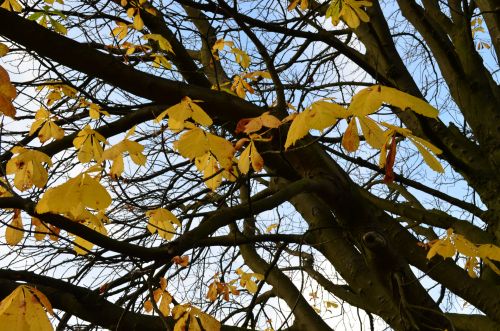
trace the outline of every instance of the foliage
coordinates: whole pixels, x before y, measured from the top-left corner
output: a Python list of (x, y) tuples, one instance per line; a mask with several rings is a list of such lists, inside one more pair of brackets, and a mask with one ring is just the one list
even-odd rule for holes
[(499, 18), (489, 1), (441, 2), (343, 0), (315, 1), (303, 0), (258, 2), (117, 0), (108, 3), (0, 0), (0, 82), (1, 142), (0, 221), (5, 230), (0, 271), (0, 326), (14, 330), (40, 330), (86, 328), (169, 330), (328, 330), (341, 322), (353, 329), (368, 323), (372, 329), (421, 330), (499, 330), (498, 304), (500, 276), (500, 184), (497, 173), (500, 156), (498, 56), (500, 52)]

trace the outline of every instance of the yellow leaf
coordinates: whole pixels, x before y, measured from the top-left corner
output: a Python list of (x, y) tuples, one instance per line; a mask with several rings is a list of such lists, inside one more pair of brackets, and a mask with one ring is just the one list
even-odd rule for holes
[(469, 257), (474, 257), (478, 255), (478, 250), (476, 246), (461, 235), (455, 234), (453, 236), (453, 240), (455, 247), (459, 253), (460, 253)]
[(346, 118), (347, 113), (345, 108), (337, 104), (321, 100), (313, 103), (306, 112), (307, 116), (306, 122), (309, 129), (313, 129), (322, 131), (327, 128), (336, 124), (339, 118)]
[(360, 117), (371, 114), (377, 111), (382, 105), (383, 99), (382, 101), (380, 90), (380, 86), (376, 85), (362, 89), (352, 97), (351, 103), (347, 111), (352, 115)]
[(296, 8), (299, 3), (299, 1), (302, 1), (300, 0), (292, 0), (287, 8), (288, 11), (291, 11)]
[(24, 235), (23, 225), (22, 223), (21, 214), (19, 209), (15, 209), (14, 212), (14, 216), (10, 224), (7, 226), (5, 234), (6, 243), (11, 246), (14, 246), (18, 244), (22, 239)]
[(246, 52), (236, 47), (232, 47), (231, 52), (234, 54), (236, 63), (240, 64), (241, 66), (242, 67), (246, 69), (247, 68), (250, 66), (250, 58)]
[(168, 316), (170, 313), (170, 303), (171, 303), (173, 298), (172, 297), (168, 292), (163, 292), (161, 298), (161, 302), (158, 308), (160, 311), (164, 316)]
[(54, 314), (51, 303), (50, 302), (48, 299), (42, 292), (35, 288), (31, 287), (30, 286), (30, 290), (36, 297), (40, 302), (43, 307), (50, 315), (54, 316)]
[(0, 7), (5, 9), (9, 11), (20, 12), (21, 12), (23, 8), (20, 3), (16, 0), (5, 0), (0, 6)]
[(158, 232), (161, 237), (167, 240), (172, 239), (175, 233), (174, 225), (180, 228), (181, 224), (175, 215), (168, 210), (163, 208), (158, 208), (153, 210), (146, 212), (146, 216), (150, 219), (146, 228), (152, 233)]
[(120, 41), (125, 38), (128, 32), (128, 26), (126, 23), (122, 22), (116, 22), (117, 26), (117, 27), (112, 30), (111, 35), (117, 38), (118, 41)]
[(266, 233), (270, 233), (280, 225), (277, 223), (273, 223), (275, 224), (272, 224), (267, 227), (266, 228)]
[(244, 287), (251, 293), (256, 293), (258, 289), (258, 287), (256, 283), (252, 280), (250, 279), (246, 281)]
[(8, 46), (4, 45), (6, 44), (0, 43), (0, 57), (2, 57), (6, 55), (9, 51), (9, 50)]
[(31, 126), (29, 134), (32, 135), (40, 128), (38, 133), (38, 137), (41, 143), (45, 142), (52, 138), (56, 140), (62, 139), (64, 136), (64, 130), (57, 125), (50, 117), (50, 112), (44, 108), (40, 108), (37, 112), (35, 116), (35, 120)]
[(500, 275), (500, 269), (491, 261), (488, 258), (484, 257), (483, 260), (484, 263), (490, 268), (498, 275)]
[(94, 244), (82, 238), (77, 236), (73, 242), (74, 246), (73, 248), (76, 254), (79, 255), (86, 255), (93, 248)]
[(246, 118), (242, 119), (238, 122), (237, 127), (235, 131), (236, 133), (243, 132), (249, 134), (260, 130), (263, 126), (269, 128), (278, 128), (281, 124), (280, 120), (274, 116), (269, 114), (269, 112), (264, 112), (261, 116), (252, 118)]
[(419, 137), (412, 135), (408, 135), (409, 138), (415, 142), (417, 142), (425, 147), (435, 154), (440, 154), (442, 153), (441, 149), (438, 148), (429, 142)]
[(48, 331), (53, 329), (44, 309), (45, 307), (50, 313), (52, 310), (50, 304), (43, 294), (39, 291), (25, 285), (21, 285), (1, 301), (0, 306), (0, 323), (2, 330), (39, 331)]
[(262, 157), (258, 152), (256, 147), (255, 146), (253, 141), (251, 142), (252, 146), (252, 149), (250, 157), (251, 158), (252, 168), (253, 168), (255, 172), (259, 172), (263, 169), (264, 165), (264, 161)]
[(60, 34), (65, 35), (67, 34), (67, 28), (63, 25), (57, 21), (52, 19), (51, 20), (51, 24), (54, 30), (55, 31)]
[(34, 217), (32, 217), (31, 220), (32, 225), (35, 227), (34, 230), (35, 234), (34, 235), (36, 241), (40, 241), (44, 239), (49, 232), (49, 230), (45, 224), (41, 222), (38, 218)]
[[(191, 118), (197, 123), (203, 126), (209, 126), (213, 123), (210, 117), (204, 112), (202, 108), (195, 103), (196, 102), (192, 100), (186, 96), (182, 98), (181, 102), (167, 109), (160, 114), (155, 120), (158, 124), (167, 114), (169, 117), (169, 128), (171, 128), (170, 121), (174, 120), (176, 124), (180, 123), (184, 123), (187, 119)], [(184, 126), (179, 127), (176, 125), (174, 130), (182, 130)]]
[(153, 310), (153, 305), (152, 303), (149, 299), (145, 301), (143, 306), (144, 306), (145, 311), (149, 313), (150, 312)]
[(241, 154), (238, 163), (238, 167), (239, 171), (243, 174), (247, 174), (249, 172), (250, 166), (250, 160), (251, 144), (249, 144)]
[(340, 13), (342, 2), (341, 0), (334, 0), (330, 1), (330, 4), (326, 11), (325, 16), (327, 18), (331, 17), (332, 23), (335, 27), (340, 21)]
[[(97, 216), (89, 212), (90, 211), (85, 210), (78, 218), (77, 220), (89, 228), (99, 233), (107, 236), (107, 231), (102, 221), (102, 217), (103, 215), (97, 214)], [(73, 241), (74, 245), (74, 251), (79, 255), (85, 255), (93, 248), (94, 244), (80, 237), (76, 236), (75, 240)], [(100, 216), (101, 218), (97, 217)]]
[(154, 53), (150, 55), (154, 57), (152, 66), (156, 68), (163, 67), (167, 69), (171, 69), (172, 67), (172, 65), (170, 61), (166, 59), (163, 55), (156, 53)]
[(216, 280), (209, 285), (209, 289), (206, 296), (207, 299), (213, 302), (215, 301), (218, 295), (218, 293), (217, 288), (218, 288)]
[(199, 314), (198, 312), (198, 317), (202, 325), (204, 330), (216, 331), (220, 331), (221, 326), (220, 322), (211, 316), (202, 312), (200, 312)]
[(223, 168), (227, 170), (231, 169), (233, 165), (233, 158), (235, 153), (235, 149), (232, 143), (221, 137), (214, 135), (210, 133), (206, 133), (206, 135), (210, 152), (213, 154), (221, 166)]
[(373, 87), (377, 90), (380, 90), (380, 97), (387, 103), (397, 107), (403, 110), (409, 108), (415, 112), (424, 116), (434, 118), (438, 118), (438, 110), (423, 100), (406, 93), (393, 88), (378, 85)]
[(139, 31), (143, 29), (144, 25), (143, 21), (139, 13), (139, 11), (138, 10), (134, 17), (133, 24), (134, 29), (138, 30)]
[(90, 103), (89, 106), (89, 116), (93, 119), (99, 119), (101, 115), (110, 116), (110, 114), (106, 111), (102, 109), (99, 105), (94, 103)]
[(477, 275), (475, 269), (478, 267), (479, 263), (477, 258), (475, 257), (471, 257), (467, 259), (464, 267), (467, 271), (468, 275), (472, 278), (477, 278)]
[(192, 160), (197, 157), (203, 156), (205, 154), (209, 151), (209, 143), (204, 131), (199, 128), (194, 128), (182, 134), (178, 141), (174, 142), (174, 148), (183, 156), (187, 158)]
[(167, 52), (174, 53), (174, 52), (171, 45), (169, 41), (161, 35), (159, 34), (146, 34), (142, 36), (143, 39), (148, 40), (153, 40), (158, 42), (159, 48)]
[(219, 58), (217, 54), (220, 50), (221, 52), (225, 46), (232, 47), (234, 46), (234, 43), (231, 41), (226, 41), (223, 39), (218, 39), (214, 44), (212, 47), (211, 51), (213, 56), (214, 56), (215, 60), (219, 60)]
[(370, 1), (362, 0), (342, 0), (343, 4), (342, 3), (342, 8), (339, 14), (349, 27), (355, 29), (360, 25), (360, 21), (367, 22), (369, 21), (369, 17), (366, 13), (361, 7), (365, 6), (366, 7), (372, 6), (372, 3)]
[(381, 129), (377, 123), (370, 118), (366, 116), (356, 117), (359, 121), (363, 134), (368, 144), (372, 147), (377, 149), (381, 149), (386, 140), (384, 133)]
[(415, 136), (409, 136), (410, 140), (412, 140), (422, 156), (426, 164), (432, 169), (443, 174), (444, 170), (442, 166), (437, 159), (437, 158), (432, 155), (423, 145), (419, 143), (415, 140)]
[(430, 259), (437, 254), (441, 255), (444, 258), (450, 258), (454, 256), (456, 252), (455, 248), (450, 239), (448, 238), (444, 238), (446, 239), (440, 239), (433, 243), (427, 255), (427, 259)]
[(160, 282), (159, 280), (160, 286), (160, 287), (164, 292), (166, 289), (167, 285), (167, 281), (164, 277), (160, 277)]
[(478, 248), (478, 256), (482, 258), (486, 258), (497, 261), (500, 261), (500, 247), (490, 244), (483, 244), (485, 245), (480, 245)]
[(259, 79), (259, 77), (266, 79), (270, 79), (272, 78), (270, 73), (266, 71), (253, 71), (255, 72), (250, 72), (243, 75), (242, 77), (246, 79), (250, 79), (254, 81), (260, 80)]
[(213, 191), (220, 186), (222, 179), (222, 173), (219, 168), (216, 159), (208, 152), (202, 156), (195, 159), (195, 164), (198, 170), (204, 174), (203, 178), (204, 178), (205, 185)]
[(66, 215), (75, 220), (84, 212), (84, 208), (90, 208), (98, 210), (105, 210), (111, 203), (111, 197), (104, 187), (98, 181), (87, 174), (82, 174), (56, 187), (48, 189), (39, 201), (36, 207), (36, 212), (40, 214), (49, 212)]
[(123, 153), (128, 153), (134, 163), (140, 166), (145, 165), (146, 161), (146, 157), (142, 153), (145, 147), (134, 141), (129, 140), (125, 138), (124, 140), (108, 149), (104, 150), (102, 154), (102, 160), (112, 160), (113, 162), (112, 166), (110, 170), (110, 175), (115, 179), (119, 177), (123, 173), (124, 169), (123, 157)]
[(93, 160), (99, 163), (102, 159), (103, 147), (102, 149), (101, 143), (105, 143), (105, 139), (102, 135), (95, 131), (87, 124), (84, 129), (79, 132), (77, 136), (73, 141), (74, 147), (78, 149), (78, 158), (81, 163), (87, 163)]
[(327, 309), (330, 308), (338, 308), (338, 304), (332, 301), (325, 301), (325, 305)]
[(11, 152), (18, 155), (11, 158), (8, 162), (6, 168), (6, 174), (15, 174), (14, 181), (14, 186), (20, 190), (23, 191), (30, 188), (34, 185), (40, 188), (43, 188), (47, 181), (48, 177), (47, 171), (42, 164), (45, 163), (51, 166), (52, 164), (50, 157), (44, 153), (34, 150), (30, 150), (20, 147), (14, 147)]
[(16, 111), (11, 101), (16, 97), (16, 91), (15, 87), (11, 84), (9, 75), (5, 69), (0, 65), (0, 111), (5, 115), (14, 118), (16, 113)]
[(357, 126), (356, 121), (356, 117), (352, 117), (344, 134), (342, 140), (342, 146), (349, 152), (353, 152), (357, 150), (359, 146), (359, 135)]
[(295, 116), (288, 132), (286, 141), (284, 146), (286, 151), (289, 147), (294, 145), (296, 141), (304, 137), (309, 132), (309, 128), (307, 122), (308, 117), (306, 111), (300, 113)]
[(0, 197), (11, 197), (14, 195), (7, 189), (9, 186), (6, 181), (2, 178), (0, 178)]

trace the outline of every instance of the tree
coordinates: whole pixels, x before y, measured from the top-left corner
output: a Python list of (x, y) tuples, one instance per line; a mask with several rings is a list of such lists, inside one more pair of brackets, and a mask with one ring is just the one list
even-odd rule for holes
[(0, 73), (1, 153), (2, 262), (0, 272), (0, 321), (24, 330), (50, 328), (36, 322), (48, 311), (57, 330), (106, 328), (114, 330), (236, 330), (253, 329), (330, 330), (343, 322), (349, 330), (357, 323), (373, 329), (387, 326), (396, 330), (500, 330), (500, 247), (500, 178), (497, 171), (500, 160), (500, 91), (498, 74), (500, 49), (500, 7), (493, 1), (363, 1), (359, 0), (301, 1), (80, 1), (32, 2), (5, 0), (0, 7), (1, 63)]

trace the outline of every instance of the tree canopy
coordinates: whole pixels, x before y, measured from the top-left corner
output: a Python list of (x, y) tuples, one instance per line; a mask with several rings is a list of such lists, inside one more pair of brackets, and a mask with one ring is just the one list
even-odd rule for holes
[(265, 1), (179, 0), (45, 1), (0, 0), (0, 172), (0, 329), (19, 330), (328, 330), (332, 329), (457, 330), (500, 330), (500, 107), (500, 6), (491, 0), (385, 0)]

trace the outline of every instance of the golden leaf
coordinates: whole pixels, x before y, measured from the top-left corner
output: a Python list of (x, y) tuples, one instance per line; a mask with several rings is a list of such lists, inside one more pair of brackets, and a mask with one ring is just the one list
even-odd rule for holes
[(74, 147), (78, 149), (78, 158), (81, 163), (87, 163), (93, 160), (99, 163), (102, 159), (103, 148), (100, 143), (105, 143), (106, 139), (102, 135), (95, 131), (87, 124), (84, 129), (79, 132), (73, 142)]
[(356, 117), (352, 117), (345, 132), (344, 133), (342, 140), (342, 146), (349, 152), (353, 152), (357, 150), (359, 146), (359, 135), (357, 126), (356, 121)]
[(44, 108), (40, 108), (35, 115), (35, 120), (31, 126), (29, 134), (33, 135), (39, 128), (38, 137), (41, 143), (45, 142), (52, 138), (56, 140), (62, 139), (64, 136), (64, 130), (57, 125), (50, 117), (50, 112)]
[(50, 157), (44, 153), (34, 150), (30, 150), (17, 146), (11, 149), (13, 154), (19, 154), (10, 159), (7, 164), (6, 169), (6, 174), (15, 174), (14, 181), (14, 186), (20, 190), (23, 191), (30, 188), (34, 185), (39, 188), (43, 188), (47, 182), (48, 176), (47, 171), (43, 165), (44, 162), (50, 167), (52, 164)]
[(0, 111), (5, 115), (14, 118), (16, 113), (16, 111), (11, 101), (16, 97), (17, 93), (15, 87), (11, 84), (9, 75), (5, 69), (0, 65)]
[(82, 174), (56, 187), (48, 189), (39, 201), (36, 207), (36, 212), (40, 214), (49, 212), (54, 213), (63, 214), (75, 220), (79, 218), (84, 212), (84, 208), (91, 208), (97, 210), (105, 210), (111, 203), (111, 197), (104, 187), (100, 184), (98, 180), (87, 174)]
[(172, 239), (175, 234), (175, 230), (174, 225), (180, 228), (181, 223), (173, 213), (166, 209), (162, 208), (159, 208), (146, 212), (146, 216), (150, 219), (146, 228), (152, 233), (158, 232), (161, 237), (167, 240)]
[(10, 224), (7, 226), (5, 234), (6, 243), (11, 246), (15, 246), (16, 245), (23, 239), (24, 233), (20, 210), (15, 208), (14, 212), (14, 216)]
[(377, 123), (369, 117), (365, 116), (357, 117), (359, 121), (363, 134), (368, 144), (372, 147), (377, 149), (381, 149), (386, 140), (384, 133)]
[(53, 330), (52, 326), (48, 318), (44, 308), (50, 313), (53, 313), (52, 308), (49, 301), (41, 292), (26, 285), (22, 285), (17, 287), (14, 291), (2, 300), (0, 304), (0, 325), (3, 330), (43, 331)]
[(294, 117), (291, 125), (288, 132), (286, 141), (284, 146), (286, 151), (289, 147), (294, 145), (296, 141), (306, 136), (309, 131), (309, 128), (307, 124), (307, 114), (305, 111), (298, 114)]

